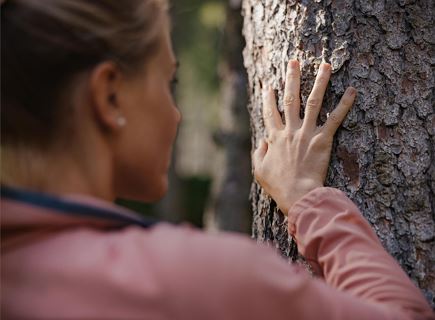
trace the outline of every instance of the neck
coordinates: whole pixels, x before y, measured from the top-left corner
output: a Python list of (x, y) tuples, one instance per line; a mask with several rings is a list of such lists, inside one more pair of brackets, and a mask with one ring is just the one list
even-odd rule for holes
[(115, 197), (111, 173), (111, 165), (110, 156), (102, 150), (86, 150), (74, 151), (74, 149), (69, 149), (70, 146), (61, 148), (53, 148), (49, 151), (36, 150), (28, 147), (10, 146), (2, 146), (1, 151), (2, 173), (2, 183), (8, 185), (57, 195), (76, 194), (82, 194), (96, 197), (110, 201), (113, 201)]

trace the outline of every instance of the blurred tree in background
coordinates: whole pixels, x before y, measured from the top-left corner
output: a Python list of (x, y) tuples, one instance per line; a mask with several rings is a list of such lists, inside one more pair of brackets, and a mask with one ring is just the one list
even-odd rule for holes
[(214, 139), (224, 156), (216, 165), (213, 177), (213, 188), (208, 207), (205, 214), (206, 227), (210, 229), (243, 232), (250, 233), (252, 216), (250, 208), (249, 197), (250, 184), (252, 179), (251, 170), (249, 116), (247, 109), (247, 77), (243, 62), (242, 52), (245, 45), (242, 33), (243, 20), (241, 14), (241, 0), (231, 0), (226, 3), (226, 18), (225, 22), (222, 55), (219, 67), (220, 85), (219, 126), (214, 135)]
[[(229, 2), (222, 0), (206, 1), (202, 0), (178, 0), (172, 2), (171, 12), (173, 45), (179, 63), (178, 84), (175, 94), (177, 104), (183, 114), (169, 175), (170, 185), (168, 194), (159, 203), (151, 205), (127, 200), (118, 200), (118, 203), (139, 212), (173, 222), (188, 221), (199, 227), (203, 226), (203, 213), (207, 206), (209, 227), (212, 223), (214, 228), (249, 231), (249, 204), (248, 200), (250, 179), (249, 158), (249, 127), (245, 101), (246, 89), (243, 71), (242, 56), (243, 41), (241, 31), (240, 1), (230, 1), (237, 4), (230, 9)], [(244, 122), (234, 131), (233, 116), (237, 117), (238, 122)], [(237, 86), (236, 91), (230, 92), (233, 85)], [(245, 112), (246, 116), (240, 115), (240, 110)], [(241, 91), (242, 96), (233, 94)], [(227, 152), (229, 148), (234, 151)]]

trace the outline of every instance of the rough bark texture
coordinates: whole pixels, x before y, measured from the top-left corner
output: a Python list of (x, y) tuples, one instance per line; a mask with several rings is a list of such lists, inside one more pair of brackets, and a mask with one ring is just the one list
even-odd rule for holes
[(251, 183), (249, 115), (246, 109), (247, 99), (246, 89), (247, 83), (247, 77), (243, 62), (242, 50), (245, 44), (241, 33), (243, 21), (240, 13), (241, 5), (241, 0), (232, 0), (227, 3), (225, 30), (224, 29), (223, 57), (220, 67), (221, 89), (222, 102), (220, 108), (220, 124), (219, 129), (214, 135), (214, 140), (224, 153), (224, 157), (216, 167), (213, 179), (214, 187), (212, 194), (210, 206), (206, 214), (206, 228), (215, 229), (249, 233), (251, 212), (248, 199), (250, 182)]
[[(430, 0), (394, 0), (378, 1), (354, 0), (320, 1), (243, 0), (245, 48), (244, 59), (248, 73), (250, 101), (248, 109), (250, 113), (253, 145), (263, 136), (264, 126), (261, 116), (261, 86), (272, 85), (277, 91), (281, 107), (286, 63), (289, 58), (299, 58), (303, 76), (301, 96), (304, 103), (307, 99), (319, 63), (323, 60), (332, 64), (333, 74), (328, 88), (319, 122), (324, 121), (326, 113), (332, 110), (347, 86), (353, 85), (359, 92), (356, 104), (336, 136), (326, 185), (340, 188), (356, 203), (375, 230), (385, 247), (398, 261), (434, 307), (435, 281), (435, 234), (434, 211), (435, 169), (434, 148), (435, 144), (434, 79), (433, 75), (434, 55), (434, 2)], [(288, 239), (286, 220), (257, 184), (252, 185), (251, 195), (254, 212), (253, 235), (259, 241), (272, 242), (286, 256), (295, 259), (298, 254), (293, 241)]]

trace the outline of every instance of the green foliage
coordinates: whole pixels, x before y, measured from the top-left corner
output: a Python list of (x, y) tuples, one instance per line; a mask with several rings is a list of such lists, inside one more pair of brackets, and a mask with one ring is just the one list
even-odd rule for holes
[(205, 90), (210, 94), (217, 93), (219, 81), (217, 71), (221, 49), (225, 19), (225, 1), (180, 0), (174, 1), (171, 12), (173, 23), (173, 28), (172, 33), (175, 51), (181, 61), (180, 68), (180, 80), (186, 72), (194, 75), (187, 78), (195, 84), (196, 90)]
[(208, 196), (210, 192), (211, 182), (211, 178), (201, 177), (189, 177), (183, 181), (184, 188), (183, 189), (183, 206), (185, 209), (186, 215), (185, 220), (188, 221), (198, 227), (203, 227), (203, 213), (207, 202)]
[(117, 199), (115, 202), (116, 204), (127, 208), (131, 210), (146, 216), (151, 216), (156, 217), (158, 216), (157, 212), (155, 212), (153, 205), (148, 203), (145, 203), (138, 201), (123, 199)]

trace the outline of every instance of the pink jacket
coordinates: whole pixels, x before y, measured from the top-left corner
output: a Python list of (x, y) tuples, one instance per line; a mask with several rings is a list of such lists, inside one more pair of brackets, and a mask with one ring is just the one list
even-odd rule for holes
[[(434, 315), (418, 288), (414, 286), (392, 257), (386, 253), (373, 231), (352, 202), (340, 191), (330, 188), (318, 188), (304, 197), (289, 211), (289, 231), (296, 237), (299, 249), (321, 276), (315, 279), (300, 267), (287, 263), (271, 248), (257, 243), (245, 236), (227, 233), (221, 234), (208, 234), (192, 228), (161, 223), (148, 228), (133, 226), (118, 229), (118, 225), (137, 219), (131, 212), (102, 201), (81, 196), (73, 196), (40, 200), (36, 194), (31, 201), (3, 195), (1, 205), (1, 319), (221, 319), (338, 319), (435, 319)], [(52, 200), (107, 211), (111, 219), (106, 219), (97, 213), (84, 216), (72, 215), (64, 209), (57, 209)]]

